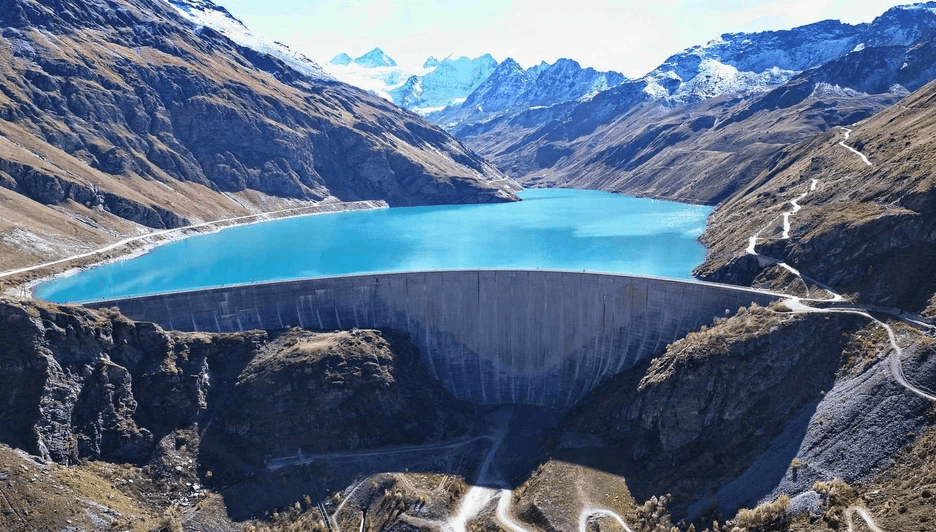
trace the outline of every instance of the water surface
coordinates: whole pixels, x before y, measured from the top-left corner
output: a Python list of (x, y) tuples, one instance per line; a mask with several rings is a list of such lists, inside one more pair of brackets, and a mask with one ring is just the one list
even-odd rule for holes
[(363, 273), (450, 269), (480, 269), (489, 268), (582, 270), (650, 275), (675, 278), (691, 278), (691, 270), (704, 260), (705, 250), (698, 241), (711, 208), (600, 192), (562, 189), (534, 189), (521, 192), (522, 203), (398, 208), (307, 216), (229, 228), (217, 233), (199, 235), (161, 246), (144, 255), (96, 268), (37, 286), (37, 296), (55, 302), (73, 302), (264, 281)]

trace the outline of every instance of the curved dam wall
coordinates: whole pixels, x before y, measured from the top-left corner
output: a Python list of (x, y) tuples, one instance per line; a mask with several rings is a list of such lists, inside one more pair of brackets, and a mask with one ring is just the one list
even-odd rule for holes
[(254, 329), (274, 330), (295, 326), (322, 330), (380, 328), (409, 334), (428, 370), (455, 396), (476, 404), (522, 403), (561, 408), (570, 406), (605, 379), (661, 351), (669, 343), (753, 302), (764, 305), (780, 296), (765, 292), (717, 284), (622, 275), (547, 271), (496, 271), (413, 272), (349, 276), (237, 286), (89, 303), (88, 307), (101, 308), (116, 306), (131, 319), (154, 322), (168, 330), (226, 332)]

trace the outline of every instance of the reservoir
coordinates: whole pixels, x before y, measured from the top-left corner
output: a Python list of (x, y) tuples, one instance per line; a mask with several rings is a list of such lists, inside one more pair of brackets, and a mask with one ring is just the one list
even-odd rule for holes
[(300, 217), (229, 228), (216, 233), (199, 235), (160, 246), (141, 256), (92, 269), (37, 285), (36, 296), (53, 302), (77, 302), (256, 282), (363, 273), (468, 269), (546, 269), (624, 273), (686, 279), (691, 277), (691, 270), (705, 259), (705, 249), (698, 241), (712, 208), (594, 191), (563, 189), (533, 189), (520, 192), (521, 203), (395, 208)]

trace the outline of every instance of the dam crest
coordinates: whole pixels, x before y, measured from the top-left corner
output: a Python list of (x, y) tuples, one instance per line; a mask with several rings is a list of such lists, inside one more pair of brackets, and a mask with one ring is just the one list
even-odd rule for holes
[(117, 307), (130, 319), (154, 322), (168, 330), (215, 332), (283, 329), (294, 326), (322, 330), (373, 328), (408, 334), (419, 350), (422, 363), (455, 396), (475, 404), (527, 404), (566, 409), (607, 378), (659, 353), (668, 343), (753, 303), (764, 306), (782, 296), (774, 293), (714, 283), (614, 274), (536, 270), (470, 270), (387, 273), (284, 281), (179, 292), (86, 303), (91, 308)]

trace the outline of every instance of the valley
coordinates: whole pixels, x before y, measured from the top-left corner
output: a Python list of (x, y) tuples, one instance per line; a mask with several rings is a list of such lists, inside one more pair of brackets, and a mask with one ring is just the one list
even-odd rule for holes
[[(776, 32), (730, 33), (676, 53), (641, 78), (585, 67), (570, 58), (524, 68), (514, 59), (430, 57), (420, 67), (401, 67), (380, 47), (353, 58), (344, 52), (323, 67), (288, 46), (256, 36), (226, 9), (207, 0), (0, 0), (0, 225), (0, 499), (0, 528), (13, 531), (412, 532), (680, 532), (931, 531), (936, 467), (936, 226), (936, 106), (936, 1), (892, 7), (868, 23), (819, 22)], [(427, 213), (421, 237), (448, 219), (450, 208), (468, 215), (454, 223), (481, 240), (479, 253), (493, 263), (359, 270), (171, 286), (155, 296), (116, 292), (107, 300), (78, 306), (29, 297), (28, 289), (51, 275), (117, 261), (87, 274), (135, 263), (126, 257), (183, 248), (189, 256), (211, 255), (198, 240), (246, 234), (274, 218), (298, 228), (278, 248), (317, 243), (332, 256), (360, 261), (371, 245), (342, 233), (358, 215), (381, 221), (359, 228), (367, 237), (388, 232), (412, 241), (414, 221), (392, 222), (401, 212)], [(653, 252), (681, 254), (675, 233), (704, 245), (689, 279), (654, 278), (644, 272), (592, 273), (605, 256), (647, 257), (620, 243), (652, 225), (638, 216), (621, 220), (625, 198), (600, 199), (598, 190), (692, 204), (650, 208), (641, 215), (667, 226), (651, 245)], [(501, 240), (497, 209), (550, 235), (518, 230), (531, 244), (528, 266), (508, 262), (521, 246)], [(596, 257), (563, 269), (534, 260), (583, 241)], [(420, 264), (435, 245), (389, 246)], [(251, 262), (221, 254), (206, 273)], [(701, 237), (686, 212), (711, 212)], [(572, 197), (609, 215), (602, 227)], [(189, 280), (199, 277), (178, 259), (163, 259)], [(135, 281), (161, 273), (149, 266), (125, 275)], [(522, 187), (587, 189), (581, 195)], [(250, 239), (242, 236), (219, 246), (233, 249)]]

